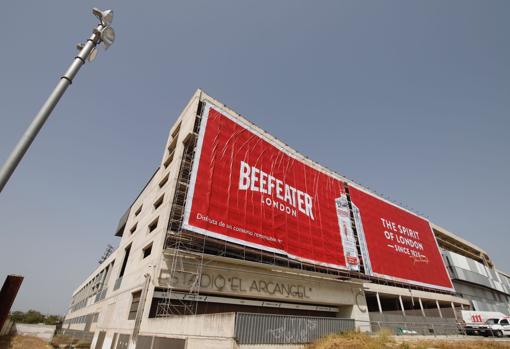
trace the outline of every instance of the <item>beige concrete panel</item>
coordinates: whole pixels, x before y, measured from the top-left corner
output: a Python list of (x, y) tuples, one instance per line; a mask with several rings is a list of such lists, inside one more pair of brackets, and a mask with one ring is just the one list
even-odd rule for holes
[(212, 349), (234, 349), (238, 347), (233, 339), (225, 339), (215, 338), (213, 339), (209, 338), (205, 339), (201, 338), (188, 338), (187, 340), (186, 349), (205, 349), (203, 348)]
[(371, 331), (369, 314), (365, 295), (361, 288), (352, 288), (351, 291), (353, 295), (354, 301), (352, 305), (339, 306), (339, 311), (336, 317), (343, 318), (350, 318), (355, 320), (355, 328), (360, 331), (365, 332)]
[[(255, 298), (277, 301), (289, 301), (318, 304), (354, 304), (355, 297), (352, 291), (353, 284), (330, 280), (313, 278), (306, 275), (298, 276), (291, 276), (285, 273), (271, 272), (261, 269), (243, 266), (220, 263), (212, 263), (203, 267), (200, 285), (200, 292), (213, 294)], [(160, 276), (160, 284), (170, 285), (181, 290), (188, 290), (196, 279), (197, 275), (193, 272), (197, 270), (196, 265), (184, 260), (183, 264), (184, 270), (175, 272), (171, 281), (167, 268)], [(166, 262), (171, 264), (171, 258)], [(359, 290), (359, 286), (354, 286)]]
[(163, 334), (177, 336), (196, 336), (216, 338), (234, 338), (235, 313), (222, 313), (220, 314), (207, 314), (197, 315), (177, 316), (169, 318), (157, 318), (149, 319), (143, 323), (140, 331), (140, 335), (161, 335)]

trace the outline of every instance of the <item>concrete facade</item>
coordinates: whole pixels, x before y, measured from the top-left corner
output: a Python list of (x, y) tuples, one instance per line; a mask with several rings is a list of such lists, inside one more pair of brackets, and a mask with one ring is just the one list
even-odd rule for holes
[[(411, 315), (434, 318), (451, 317), (454, 322), (456, 309), (473, 308), (473, 302), (461, 294), (439, 292), (351, 276), (345, 276), (251, 261), (246, 259), (206, 254), (191, 254), (177, 258), (177, 252), (165, 244), (172, 231), (172, 208), (178, 198), (179, 178), (186, 146), (196, 134), (196, 122), (202, 102), (206, 101), (240, 118), (235, 112), (198, 90), (185, 107), (171, 129), (159, 167), (122, 218), (115, 234), (120, 237), (118, 248), (75, 290), (63, 327), (69, 333), (83, 332), (92, 336), (92, 349), (156, 348), (166, 341), (176, 348), (243, 348), (260, 346), (240, 345), (236, 340), (236, 312), (250, 312), (307, 316), (322, 318), (343, 318), (354, 319), (356, 328), (363, 331), (371, 331), (371, 313), (393, 312), (404, 318)], [(176, 302), (187, 304), (195, 303), (195, 314), (158, 317), (153, 314), (168, 295), (169, 287)], [(479, 252), (480, 259), (490, 269), (487, 253), (451, 233), (445, 234), (445, 239), (451, 239), (456, 244), (454, 248), (438, 240), (442, 250), (461, 252), (463, 247), (475, 254)], [(347, 182), (348, 180), (318, 165), (298, 153), (301, 160)], [(297, 154), (285, 144), (273, 138), (283, 148)], [(200, 291), (196, 294), (189, 292), (196, 284)], [(286, 347), (300, 347), (297, 343)], [(499, 293), (507, 292), (503, 287)], [(438, 313), (432, 315), (431, 308)]]

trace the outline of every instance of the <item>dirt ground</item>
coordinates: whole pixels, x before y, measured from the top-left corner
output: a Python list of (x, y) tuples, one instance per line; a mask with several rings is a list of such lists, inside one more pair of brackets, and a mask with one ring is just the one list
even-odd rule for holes
[(331, 335), (320, 340), (305, 347), (305, 349), (506, 349), (510, 349), (510, 341), (504, 341), (487, 339), (465, 338), (467, 340), (450, 340), (446, 339), (442, 340), (426, 339), (411, 339), (407, 340), (399, 338), (396, 339), (388, 333), (383, 332), (371, 336), (357, 332), (338, 335)]
[[(387, 333), (380, 333), (371, 336), (361, 333), (348, 333), (339, 335), (331, 335), (316, 342), (306, 346), (305, 349), (510, 349), (510, 340), (505, 341), (486, 339), (485, 340), (469, 337), (464, 340), (445, 340), (413, 339), (397, 338), (397, 340)], [(19, 336), (11, 337), (0, 337), (0, 349), (52, 349), (52, 346), (40, 339), (35, 337)]]
[(52, 347), (44, 341), (40, 339), (35, 337), (21, 336), (4, 336), (0, 338), (0, 349), (52, 349)]

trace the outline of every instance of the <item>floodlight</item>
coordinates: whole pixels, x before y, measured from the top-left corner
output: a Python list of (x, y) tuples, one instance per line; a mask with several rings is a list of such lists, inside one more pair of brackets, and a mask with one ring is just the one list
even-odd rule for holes
[(16, 146), (0, 169), (0, 192), (1, 192), (21, 160), (58, 102), (82, 66), (87, 60), (90, 62), (94, 60), (97, 54), (97, 45), (102, 43), (106, 49), (113, 44), (115, 37), (115, 33), (110, 26), (113, 19), (113, 10), (108, 10), (102, 11), (94, 7), (92, 13), (99, 19), (100, 23), (94, 28), (91, 37), (84, 43), (78, 43), (77, 48), (80, 52), (75, 58), (53, 91), (34, 118), (29, 127), (19, 141)]
[(104, 26), (108, 26), (111, 25), (113, 18), (113, 11), (111, 10), (106, 10), (102, 11), (96, 8), (94, 8), (93, 7), (92, 12), (100, 21)]
[(112, 27), (108, 26), (102, 30), (100, 35), (101, 41), (105, 48), (106, 49), (108, 49), (113, 43), (115, 39), (115, 33)]

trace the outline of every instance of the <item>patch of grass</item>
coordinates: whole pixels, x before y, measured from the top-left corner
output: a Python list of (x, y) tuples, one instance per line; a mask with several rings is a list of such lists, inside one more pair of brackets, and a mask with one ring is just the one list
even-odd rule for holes
[(357, 332), (351, 332), (340, 334), (333, 334), (319, 340), (306, 346), (305, 349), (510, 349), (510, 342), (500, 342), (488, 340), (472, 340), (470, 337), (465, 340), (417, 340), (405, 341), (398, 343), (393, 339), (391, 332), (387, 331), (382, 331), (374, 334), (368, 334)]
[(373, 335), (369, 335), (359, 332), (350, 332), (339, 334), (333, 334), (319, 340), (305, 347), (307, 349), (378, 349), (395, 348), (396, 344), (391, 337), (391, 333), (387, 331), (382, 331)]

